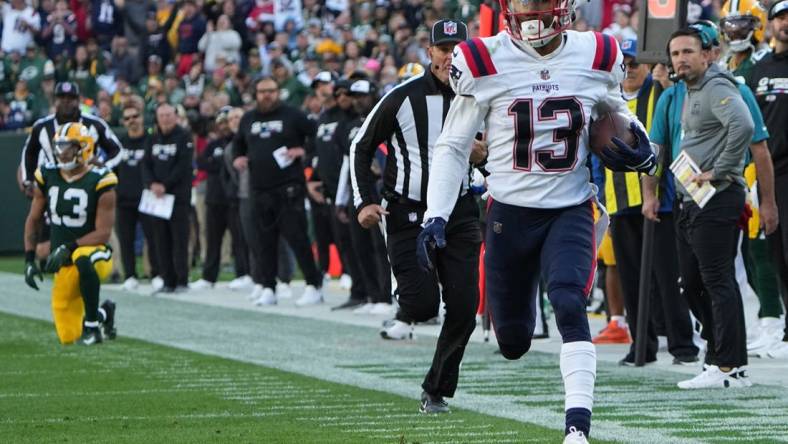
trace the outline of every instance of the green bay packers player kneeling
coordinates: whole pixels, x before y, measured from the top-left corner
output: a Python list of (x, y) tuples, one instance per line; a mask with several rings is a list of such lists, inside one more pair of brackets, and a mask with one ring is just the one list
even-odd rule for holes
[(108, 244), (114, 222), (117, 176), (109, 170), (90, 164), (94, 149), (94, 141), (87, 128), (80, 123), (66, 123), (57, 129), (54, 139), (55, 163), (42, 166), (35, 173), (36, 187), (30, 211), (25, 223), (24, 240), (26, 255), (25, 281), (28, 285), (38, 291), (37, 278), (44, 280), (35, 258), (36, 235), (47, 208), (50, 221), (51, 251), (43, 271), (55, 273), (52, 291), (52, 310), (56, 331), (61, 343), (68, 344), (78, 341), (84, 345), (98, 344), (103, 340), (101, 326), (107, 338), (114, 339), (115, 304), (107, 299), (99, 308), (100, 281), (110, 274), (112, 266), (112, 252)]

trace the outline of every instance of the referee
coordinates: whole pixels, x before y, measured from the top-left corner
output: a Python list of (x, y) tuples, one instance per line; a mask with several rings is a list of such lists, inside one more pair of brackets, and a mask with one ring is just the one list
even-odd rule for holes
[[(400, 339), (410, 336), (411, 322), (422, 322), (437, 316), (441, 297), (438, 283), (442, 284), (446, 313), (431, 367), (422, 383), (421, 411), (425, 413), (444, 413), (450, 411), (443, 397), (452, 397), (457, 385), (460, 363), (469, 337), (475, 327), (475, 314), (478, 303), (478, 260), (481, 238), (478, 207), (468, 189), (467, 181), (454, 192), (461, 193), (446, 231), (449, 240), (448, 247), (440, 252), (437, 272), (424, 270), (416, 260), (416, 241), (426, 207), (427, 182), (431, 153), (454, 95), (449, 83), (449, 75), (454, 45), (467, 39), (467, 26), (461, 22), (444, 19), (436, 22), (431, 29), (429, 52), (431, 63), (425, 73), (414, 77), (391, 90), (372, 110), (354, 139), (350, 149), (350, 163), (355, 207), (358, 211), (358, 221), (364, 228), (371, 228), (381, 222), (385, 225), (388, 254), (398, 287), (400, 309), (392, 326), (381, 332), (384, 338)], [(388, 146), (381, 203), (375, 200), (375, 181), (370, 167), (378, 146), (385, 142)], [(475, 148), (476, 160), (483, 160), (485, 148), (479, 143)]]

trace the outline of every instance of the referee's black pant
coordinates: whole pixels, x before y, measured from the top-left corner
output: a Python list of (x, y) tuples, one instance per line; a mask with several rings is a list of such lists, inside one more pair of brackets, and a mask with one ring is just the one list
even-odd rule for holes
[(120, 247), (120, 252), (125, 280), (132, 277), (137, 278), (136, 265), (135, 243), (137, 231), (137, 223), (141, 223), (145, 241), (148, 247), (148, 254), (150, 269), (150, 278), (159, 276), (158, 261), (157, 243), (154, 238), (154, 224), (153, 217), (140, 213), (136, 205), (132, 206), (123, 206), (119, 205), (116, 209), (116, 231)]
[(253, 191), (252, 199), (253, 213), (257, 228), (258, 244), (263, 287), (274, 289), (276, 285), (279, 237), (283, 236), (294, 252), (296, 260), (304, 275), (306, 283), (320, 289), (322, 285), (322, 276), (314, 261), (307, 230), (306, 211), (304, 205), (304, 200), (306, 196), (304, 184), (291, 184), (276, 189), (261, 191)]
[(701, 210), (694, 202), (681, 202), (677, 222), (677, 243), (682, 289), (693, 313), (702, 325), (701, 336), (707, 341), (706, 364), (724, 367), (739, 367), (747, 364), (746, 336), (743, 305), (739, 287), (735, 279), (735, 269), (734, 262), (737, 252), (740, 230), (738, 222), (743, 210), (745, 197), (743, 187), (737, 184), (732, 184), (711, 198)]
[(232, 252), (234, 260), (236, 277), (243, 276), (249, 274), (248, 251), (241, 226), (239, 208), (237, 203), (227, 204), (207, 204), (205, 217), (206, 225), (206, 256), (202, 276), (204, 280), (215, 283), (218, 277), (221, 261), (221, 249), (225, 231), (229, 228), (232, 241)]
[[(647, 341), (646, 354), (647, 362), (656, 359), (658, 348), (658, 342), (654, 319), (659, 318), (664, 319), (669, 352), (676, 357), (696, 357), (699, 351), (693, 342), (693, 328), (687, 302), (681, 295), (678, 284), (679, 273), (677, 260), (675, 227), (672, 213), (660, 213), (661, 222), (655, 223), (652, 277), (649, 298), (651, 316), (647, 330), (647, 337), (642, 339)], [(638, 209), (637, 213), (615, 215), (611, 217), (611, 235), (624, 298), (627, 320), (633, 340), (630, 350), (625, 359), (630, 362), (634, 361), (636, 342), (640, 340), (637, 336), (639, 297), (640, 267), (642, 250), (644, 218)]]
[(188, 253), (190, 218), (191, 205), (187, 204), (179, 204), (175, 203), (170, 220), (154, 218), (154, 228), (158, 254), (158, 261), (160, 276), (164, 282), (164, 287), (172, 289), (178, 286), (184, 286), (188, 285), (189, 264)]
[(471, 194), (459, 198), (446, 227), (447, 246), (437, 252), (435, 260), (436, 272), (427, 272), (421, 269), (416, 258), (416, 239), (421, 230), (420, 224), (425, 210), (425, 206), (390, 202), (385, 205), (390, 214), (385, 217), (389, 258), (398, 287), (400, 309), (397, 315), (398, 320), (406, 322), (422, 322), (437, 316), (441, 297), (438, 282), (442, 284), (446, 313), (432, 363), (421, 387), (428, 393), (438, 396), (452, 397), (456, 389), (459, 373), (459, 368), (468, 340), (476, 325), (475, 316), (479, 301), (478, 268), (481, 237), (479, 222), (479, 210)]

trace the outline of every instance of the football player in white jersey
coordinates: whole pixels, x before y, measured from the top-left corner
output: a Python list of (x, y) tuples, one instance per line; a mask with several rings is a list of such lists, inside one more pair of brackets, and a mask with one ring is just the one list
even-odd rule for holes
[[(624, 76), (623, 58), (615, 38), (597, 33), (568, 31), (574, 16), (575, 0), (501, 0), (501, 7), (508, 29), (492, 37), (472, 39), (456, 46), (450, 80), (457, 94), (435, 147), (427, 196), (428, 209), (418, 242), (429, 247), (445, 245), (444, 228), (457, 197), (444, 191), (457, 188), (465, 172), (474, 135), (483, 122), (489, 145), (487, 186), (493, 201), (488, 211), (485, 259), (487, 294), (498, 344), (505, 359), (518, 359), (529, 350), (533, 333), (537, 283), (543, 277), (563, 341), (559, 362), (565, 386), (565, 443), (586, 443), (589, 431), (597, 360), (586, 316), (586, 300), (595, 277), (596, 245), (592, 204), (594, 195), (587, 166), (589, 125), (591, 118), (610, 110), (630, 114), (621, 95), (620, 84)], [(655, 156), (643, 127), (633, 115), (630, 127), (638, 140), (633, 148), (614, 138), (615, 147), (603, 149), (600, 156), (611, 169), (654, 174), (656, 166)]]

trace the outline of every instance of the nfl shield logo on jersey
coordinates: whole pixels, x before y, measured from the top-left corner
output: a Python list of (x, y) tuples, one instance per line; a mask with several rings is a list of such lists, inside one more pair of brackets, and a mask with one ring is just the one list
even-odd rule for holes
[(457, 23), (452, 21), (448, 21), (443, 23), (443, 30), (444, 34), (448, 36), (457, 34)]
[(546, 80), (545, 81), (550, 79), (550, 74), (549, 70), (545, 69), (544, 69), (540, 71), (540, 76), (542, 80)]

